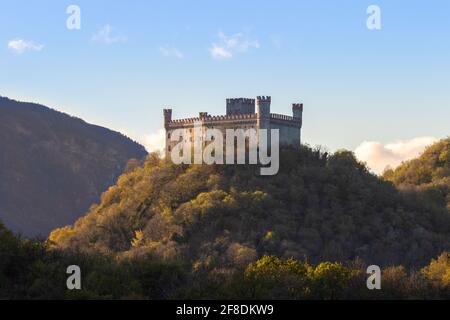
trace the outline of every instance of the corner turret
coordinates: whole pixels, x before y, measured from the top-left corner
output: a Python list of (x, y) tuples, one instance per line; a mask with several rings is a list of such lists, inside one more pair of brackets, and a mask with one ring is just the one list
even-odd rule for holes
[(292, 110), (293, 118), (296, 119), (300, 119), (302, 118), (303, 108), (303, 104), (301, 103), (296, 103), (292, 104)]
[(270, 118), (270, 111), (271, 97), (269, 96), (258, 96), (256, 100), (256, 113), (258, 114), (258, 118)]
[(172, 120), (172, 109), (163, 109), (164, 119), (164, 126), (167, 127), (167, 126)]

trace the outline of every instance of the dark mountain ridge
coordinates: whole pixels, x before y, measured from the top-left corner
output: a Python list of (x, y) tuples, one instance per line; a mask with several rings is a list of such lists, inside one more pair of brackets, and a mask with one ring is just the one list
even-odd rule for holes
[(45, 236), (56, 227), (72, 223), (86, 211), (92, 203), (97, 202), (100, 195), (121, 174), (129, 159), (133, 158), (142, 159), (147, 153), (142, 146), (121, 134), (100, 126), (89, 124), (82, 120), (39, 104), (22, 102), (0, 97), (0, 218), (9, 228), (26, 236)]

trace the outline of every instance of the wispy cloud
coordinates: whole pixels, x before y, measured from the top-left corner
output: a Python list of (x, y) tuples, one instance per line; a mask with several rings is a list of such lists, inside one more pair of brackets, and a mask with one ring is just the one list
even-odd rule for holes
[(401, 140), (389, 143), (384, 145), (379, 142), (369, 141), (365, 141), (358, 146), (355, 150), (355, 154), (359, 160), (366, 162), (369, 168), (376, 173), (381, 173), (387, 167), (396, 167), (404, 161), (409, 160), (418, 156), (423, 152), (425, 148), (438, 140), (433, 137), (419, 137), (408, 140)]
[(40, 51), (45, 47), (41, 44), (36, 43), (32, 41), (20, 39), (13, 39), (15, 40), (10, 40), (8, 43), (8, 48), (19, 54), (25, 53), (27, 51)]
[(228, 59), (233, 57), (231, 56), (233, 56), (231, 52), (223, 47), (222, 47), (214, 45), (213, 46), (210, 50), (212, 57), (216, 59)]
[(247, 52), (250, 48), (259, 48), (260, 46), (258, 40), (252, 39), (245, 33), (237, 33), (230, 36), (225, 35), (222, 31), (217, 35), (218, 41), (212, 43), (209, 50), (213, 58), (218, 59), (228, 59), (232, 58), (235, 54), (239, 53), (243, 53)]
[(107, 44), (123, 43), (127, 41), (127, 39), (124, 35), (117, 33), (117, 32), (113, 27), (108, 24), (99, 29), (92, 37), (92, 40), (95, 42)]
[(168, 57), (173, 57), (179, 59), (183, 59), (184, 57), (183, 53), (177, 49), (176, 48), (164, 47), (159, 47), (159, 50), (162, 55)]

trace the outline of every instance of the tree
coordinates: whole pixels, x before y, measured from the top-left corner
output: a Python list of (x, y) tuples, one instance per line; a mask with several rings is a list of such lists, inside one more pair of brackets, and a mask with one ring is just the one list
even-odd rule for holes
[(433, 259), (428, 266), (424, 267), (421, 271), (425, 278), (430, 281), (433, 286), (443, 290), (449, 290), (450, 294), (450, 252), (443, 252), (437, 259)]

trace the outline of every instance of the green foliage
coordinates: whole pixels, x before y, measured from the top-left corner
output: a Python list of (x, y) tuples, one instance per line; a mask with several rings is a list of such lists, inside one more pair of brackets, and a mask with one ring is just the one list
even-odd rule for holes
[(179, 166), (159, 158), (157, 154), (151, 154), (143, 165), (121, 176), (116, 184), (103, 194), (101, 202), (72, 226), (55, 230), (50, 237), (56, 248), (70, 248), (84, 252), (105, 254), (114, 257), (139, 257), (148, 256), (164, 261), (193, 261), (197, 269), (227, 269), (231, 272), (246, 263), (264, 255), (301, 259), (306, 256), (311, 262), (352, 260), (357, 257), (381, 264), (402, 264), (406, 266), (421, 266), (434, 256), (450, 247), (450, 217), (444, 205), (418, 200), (426, 195), (399, 192), (392, 185), (369, 173), (366, 167), (357, 161), (351, 152), (339, 151), (331, 156), (304, 146), (301, 150), (281, 149), (280, 172), (275, 176), (260, 176), (257, 166), (188, 165)]
[(422, 200), (434, 203), (438, 206), (446, 205), (450, 211), (450, 138), (446, 138), (428, 147), (420, 157), (404, 163), (394, 170), (387, 170), (383, 175), (385, 179), (394, 183), (398, 188), (409, 191), (415, 190), (421, 192)]
[[(392, 171), (386, 172), (384, 181), (373, 175), (347, 151), (340, 151), (330, 156), (304, 146), (301, 150), (281, 149), (280, 172), (275, 176), (261, 176), (255, 166), (176, 166), (152, 153), (141, 166), (136, 164), (102, 195), (101, 201), (73, 225), (55, 230), (46, 242), (21, 240), (0, 226), (0, 298), (32, 298), (161, 299), (184, 298), (196, 299), (233, 298), (262, 299), (366, 299), (449, 298), (449, 280), (450, 216), (443, 198), (447, 153), (439, 151), (433, 158), (443, 165), (439, 173), (423, 170), (410, 182), (435, 181), (436, 177), (445, 174), (438, 186), (430, 184), (406, 187), (395, 179), (405, 180)], [(369, 291), (366, 286), (365, 260), (380, 265), (383, 271), (382, 290)], [(83, 291), (72, 291), (65, 289), (66, 267), (72, 264), (80, 265), (83, 271)], [(391, 181), (399, 184), (398, 190)], [(429, 261), (444, 252), (438, 259)]]
[[(23, 240), (18, 238), (0, 224), (0, 299), (125, 299), (129, 298), (148, 299), (166, 299), (175, 297), (187, 278), (186, 267), (179, 264), (161, 262), (148, 259), (124, 259), (120, 261), (106, 256), (92, 255), (70, 251), (62, 251), (50, 249), (47, 243), (39, 241)], [(67, 275), (66, 270), (68, 266), (73, 264), (80, 266), (82, 273), (82, 291), (71, 291), (67, 289), (66, 284)]]
[(265, 256), (254, 263), (249, 265), (245, 271), (244, 278), (244, 285), (250, 287), (247, 291), (251, 293), (249, 298), (265, 299), (269, 298), (274, 299), (300, 299), (304, 298), (335, 299), (344, 297), (345, 291), (349, 284), (352, 274), (351, 270), (345, 267), (340, 263), (322, 262), (315, 267), (310, 265), (306, 262), (300, 262), (294, 259), (282, 259), (272, 256)]
[(431, 282), (433, 286), (440, 288), (438, 289), (446, 290), (450, 292), (450, 252), (444, 252), (435, 260), (433, 259), (429, 265), (421, 270), (422, 274)]
[(259, 299), (267, 298), (276, 299), (284, 298), (285, 299), (298, 299), (306, 297), (310, 291), (310, 281), (309, 277), (311, 267), (306, 263), (302, 263), (293, 259), (282, 259), (272, 256), (265, 256), (246, 268), (244, 275), (244, 286), (248, 287), (247, 292), (248, 298)]
[[(0, 299), (237, 299), (385, 299), (446, 299), (450, 298), (448, 280), (450, 272), (450, 255), (444, 252), (438, 259), (434, 260), (419, 273), (407, 270), (402, 266), (384, 268), (382, 276), (382, 290), (368, 291), (365, 285), (365, 264), (361, 262), (345, 264), (335, 262), (324, 262), (314, 265), (291, 258), (284, 259), (273, 256), (265, 256), (248, 264), (243, 264), (232, 272), (222, 269), (197, 268), (186, 263), (163, 262), (150, 257), (125, 257), (119, 260), (109, 256), (76, 252), (69, 250), (57, 250), (49, 248), (47, 243), (19, 239), (0, 225)], [(79, 265), (82, 271), (82, 290), (69, 291), (66, 287), (66, 267), (73, 264)], [(235, 251), (240, 252), (244, 248), (237, 246)]]
[(347, 269), (341, 263), (321, 262), (315, 269), (311, 270), (310, 275), (312, 282), (312, 291), (315, 295), (315, 297), (323, 299), (333, 299), (342, 298), (344, 290), (348, 287), (351, 276), (351, 270)]

